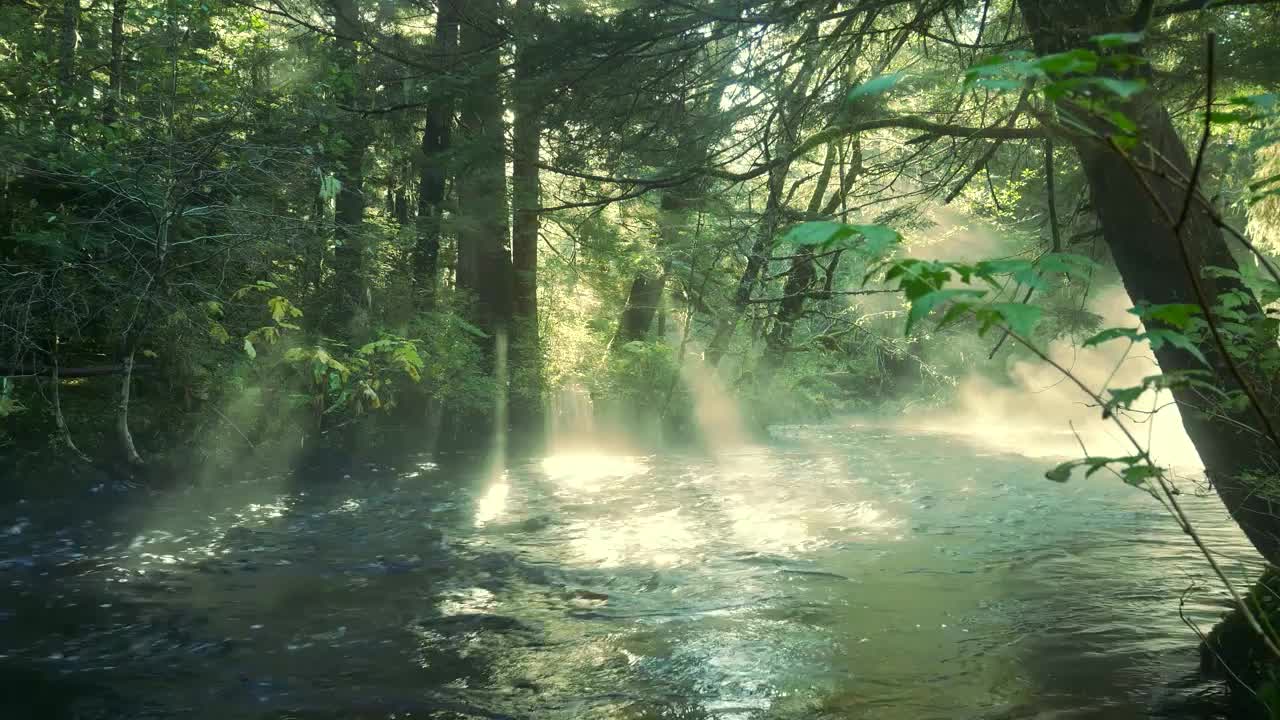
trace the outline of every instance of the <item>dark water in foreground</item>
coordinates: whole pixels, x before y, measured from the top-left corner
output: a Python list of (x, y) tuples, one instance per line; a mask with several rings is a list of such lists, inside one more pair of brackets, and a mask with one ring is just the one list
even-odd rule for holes
[[(563, 454), (492, 476), (423, 465), (404, 471), (370, 469), (342, 483), (308, 485), (277, 478), (236, 485), (218, 481), (153, 495), (107, 490), (53, 504), (27, 503), (0, 511), (0, 717), (8, 718), (618, 718), (1181, 718), (1214, 717), (1217, 689), (1196, 679), (1196, 636), (1179, 617), (1179, 597), (1186, 591), (1184, 614), (1206, 630), (1224, 609), (1195, 550), (1153, 500), (1113, 480), (1095, 479), (1059, 486), (1041, 478), (1048, 461), (985, 452), (962, 440), (869, 428), (783, 428), (777, 442), (718, 457)], [(1215, 500), (1184, 495), (1214, 547), (1231, 557), (1253, 557)], [(1240, 562), (1226, 561), (1240, 578), (1251, 574)]]

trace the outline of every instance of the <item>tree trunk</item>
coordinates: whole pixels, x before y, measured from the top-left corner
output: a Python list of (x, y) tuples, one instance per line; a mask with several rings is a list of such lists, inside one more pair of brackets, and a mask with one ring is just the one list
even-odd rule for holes
[(641, 273), (634, 278), (620, 319), (618, 328), (610, 345), (611, 349), (617, 350), (630, 342), (643, 340), (647, 338), (664, 291), (667, 277), (666, 266), (663, 271), (656, 275)]
[[(1180, 235), (1166, 213), (1176, 217), (1182, 210), (1186, 189), (1165, 179), (1169, 175), (1191, 177), (1192, 161), (1166, 110), (1146, 92), (1122, 109), (1140, 128), (1142, 143), (1129, 154), (1136, 166), (1159, 164), (1172, 172), (1146, 173), (1140, 178), (1122, 154), (1099, 141), (1077, 136), (1072, 141), (1083, 165), (1103, 234), (1131, 299), (1136, 304), (1199, 303), (1196, 281), (1211, 306), (1223, 292), (1241, 292), (1251, 299), (1247, 307), (1237, 308), (1261, 320), (1262, 314), (1251, 294), (1236, 279), (1192, 276), (1182, 260), (1180, 244), (1185, 241), (1194, 273), (1212, 266), (1237, 271), (1237, 263), (1207, 210), (1198, 204), (1191, 207)], [(1193, 388), (1178, 386), (1172, 390), (1186, 428), (1224, 505), (1260, 553), (1272, 564), (1280, 563), (1280, 503), (1273, 502), (1277, 449), (1260, 414), (1279, 419), (1274, 401), (1264, 396), (1264, 407), (1244, 410), (1217, 409), (1217, 417), (1203, 411), (1215, 402)], [(1037, 52), (1045, 55), (1087, 45), (1089, 36), (1113, 30), (1127, 30), (1127, 17), (1114, 0), (1047, 0), (1020, 3), (1025, 23), (1032, 34)], [(1197, 343), (1208, 360), (1213, 384), (1228, 393), (1243, 390), (1230, 367), (1210, 339)], [(1166, 344), (1154, 352), (1163, 373), (1206, 370), (1190, 353)], [(1245, 381), (1257, 389), (1269, 381), (1259, 362), (1260, 352), (1237, 362)], [(1259, 340), (1274, 347), (1274, 337)], [(1098, 18), (1112, 18), (1111, 28)], [(1090, 21), (1088, 29), (1078, 25)]]
[[(783, 297), (779, 305), (774, 324), (766, 338), (766, 349), (763, 360), (764, 368), (769, 371), (775, 370), (782, 365), (786, 353), (789, 349), (795, 322), (803, 315), (804, 304), (809, 295), (816, 278), (814, 266), (815, 261), (811, 248), (805, 246), (794, 255), (787, 273), (783, 291)], [(834, 169), (836, 156), (836, 143), (830, 143), (827, 148), (822, 169), (818, 178), (807, 209), (810, 214), (817, 213), (822, 207), (822, 203)]]
[(109, 85), (103, 108), (103, 123), (107, 125), (113, 124), (119, 116), (119, 107), (122, 102), (124, 78), (124, 22), (127, 6), (127, 0), (114, 0), (112, 6), (112, 19), (110, 37)]
[(62, 13), (59, 31), (58, 54), (58, 74), (59, 90), (57, 114), (55, 118), (55, 125), (61, 133), (68, 132), (72, 125), (72, 109), (77, 101), (75, 66), (79, 41), (79, 27), (81, 10), (79, 0), (63, 0)]
[(453, 121), (455, 94), (446, 76), (453, 71), (458, 35), (458, 15), (454, 0), (440, 0), (437, 16), (434, 48), (445, 69), (432, 87), (426, 108), (425, 127), (422, 138), (419, 177), (417, 235), (414, 253), (414, 274), (421, 306), (428, 309), (433, 306), (439, 271), (438, 267), (442, 216), (448, 170), (445, 153), (449, 150)]
[(458, 232), (457, 287), (472, 295), (472, 321), (491, 336), (486, 348), (491, 360), (496, 332), (509, 332), (512, 318), (512, 265), (509, 239), (506, 176), (504, 105), (500, 84), (501, 63), (500, 44), (504, 32), (497, 22), (503, 4), (497, 0), (467, 2), (461, 13), (460, 51), (470, 64), (470, 74), (460, 102), (460, 126), (464, 134), (454, 169), (459, 209)]
[(89, 458), (77, 447), (71, 435), (62, 410), (60, 389), (61, 383), (58, 365), (57, 343), (55, 340), (55, 349), (52, 359), (51, 389), (55, 423), (59, 438), (71, 453), (83, 462), (89, 462)]
[[(670, 259), (664, 259), (658, 273), (640, 271), (633, 280), (616, 332), (610, 344), (610, 349), (616, 351), (630, 342), (646, 340), (661, 303), (671, 265)], [(701, 201), (706, 191), (705, 183), (699, 182), (685, 186), (665, 191), (659, 203), (657, 249), (660, 254), (676, 244), (679, 239), (682, 225), (688, 218), (690, 209)]]
[[(705, 360), (712, 368), (717, 367), (734, 335), (739, 321), (749, 306), (752, 292), (763, 270), (767, 267), (781, 222), (785, 203), (784, 189), (791, 162), (783, 162), (771, 169), (768, 174), (766, 207), (762, 215), (756, 238), (748, 255), (746, 264), (737, 284), (730, 310), (722, 315), (705, 353)], [(803, 114), (809, 84), (812, 80), (813, 70), (821, 58), (821, 43), (813, 42), (818, 36), (821, 23), (815, 19), (809, 23), (803, 36), (804, 57), (800, 67), (793, 79), (781, 79), (780, 97), (777, 112), (777, 125), (778, 145), (774, 152), (776, 157), (786, 158), (796, 143), (798, 118)], [(835, 31), (838, 35), (850, 26), (857, 15), (848, 14)], [(834, 10), (835, 4), (828, 5), (828, 10)]]
[(135, 445), (129, 424), (129, 416), (132, 378), (134, 363), (134, 351), (131, 349), (126, 352), (122, 361), (123, 369), (118, 390), (116, 423), (117, 437), (122, 451), (128, 464), (136, 466), (145, 464)]
[[(791, 163), (784, 163), (770, 170), (768, 178), (768, 196), (755, 239), (736, 287), (731, 307), (721, 318), (705, 353), (706, 362), (713, 368), (718, 366), (735, 332), (739, 320), (746, 311), (750, 302), (751, 295), (762, 270), (767, 264), (774, 245), (781, 218), (784, 185)], [(788, 149), (784, 148), (779, 154), (788, 153)]]
[(513, 215), (512, 235), (514, 331), (512, 341), (512, 369), (516, 382), (512, 384), (511, 417), (514, 425), (527, 438), (543, 427), (543, 383), (538, 318), (538, 252), (541, 196), (538, 164), (540, 153), (542, 125), (540, 93), (529, 47), (533, 42), (532, 0), (517, 0), (515, 7), (517, 27), (519, 31), (514, 80), (515, 117), (513, 128), (513, 175), (512, 179)]
[(799, 250), (792, 260), (787, 273), (782, 296), (774, 323), (766, 337), (766, 348), (763, 360), (764, 367), (768, 370), (775, 370), (782, 365), (786, 354), (789, 350), (795, 322), (803, 315), (804, 304), (812, 289), (816, 276), (814, 266), (815, 260), (811, 249), (807, 247)]
[[(333, 305), (328, 309), (330, 331), (344, 337), (361, 338), (368, 333), (369, 296), (365, 274), (366, 241), (362, 227), (366, 202), (363, 193), (363, 165), (368, 139), (365, 127), (366, 121), (353, 112), (338, 110), (347, 114), (339, 122), (345, 144), (339, 156), (336, 176), (340, 184), (335, 200), (334, 228), (335, 234)], [(356, 45), (361, 32), (358, 0), (334, 0), (335, 52), (342, 90), (338, 94), (340, 105), (350, 108), (359, 105), (361, 77)]]
[[(662, 259), (660, 273), (640, 272), (633, 280), (615, 335), (610, 344), (610, 349), (615, 351), (629, 342), (647, 338), (662, 298), (672, 263), (665, 253), (680, 239), (681, 230), (691, 211), (702, 203), (709, 188), (709, 182), (704, 178), (664, 191), (659, 202), (658, 235), (655, 247)], [(707, 71), (720, 65), (719, 75), (697, 112), (702, 118), (713, 119), (721, 112), (720, 103), (731, 81), (730, 64), (724, 61), (726, 53), (730, 54), (734, 37), (729, 35), (712, 42)], [(688, 160), (680, 165), (681, 170), (699, 166), (706, 161), (717, 138), (715, 134), (696, 124), (686, 130), (687, 136), (681, 144), (680, 154), (689, 155)]]

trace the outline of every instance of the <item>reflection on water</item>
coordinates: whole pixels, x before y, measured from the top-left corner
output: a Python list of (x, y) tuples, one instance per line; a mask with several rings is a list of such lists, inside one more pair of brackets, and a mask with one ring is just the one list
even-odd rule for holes
[[(864, 426), (779, 428), (774, 445), (717, 449), (714, 457), (562, 454), (497, 473), (418, 464), (399, 474), (369, 472), (333, 487), (281, 494), (278, 483), (196, 489), (148, 499), (128, 497), (111, 513), (85, 514), (83, 499), (49, 507), (17, 506), (0, 515), (0, 561), (9, 593), (0, 600), (0, 679), (18, 699), (46, 686), (66, 718), (382, 718), (405, 717), (845, 719), (1201, 717), (1192, 701), (1215, 692), (1194, 678), (1196, 637), (1178, 618), (1179, 596), (1191, 585), (1183, 612), (1205, 627), (1224, 609), (1194, 548), (1148, 497), (1119, 484), (1096, 480), (1057, 485), (1042, 480), (1045, 461), (982, 450), (957, 438)], [(1233, 557), (1253, 556), (1216, 501), (1187, 490), (1185, 502), (1213, 546)], [(1233, 570), (1245, 581), (1252, 570), (1238, 562)]]
[(506, 473), (502, 473), (485, 491), (476, 503), (474, 523), (478, 528), (492, 522), (502, 516), (506, 508), (508, 497), (510, 493), (510, 483)]

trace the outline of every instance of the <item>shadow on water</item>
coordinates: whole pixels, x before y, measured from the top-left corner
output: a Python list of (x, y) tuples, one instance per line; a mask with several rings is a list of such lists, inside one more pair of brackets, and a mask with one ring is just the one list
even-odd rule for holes
[[(446, 495), (465, 496), (467, 477), (423, 463), (421, 468), (399, 473), (371, 466), (348, 478), (323, 477), (300, 483), (285, 477), (177, 488), (162, 493), (98, 487), (86, 497), (11, 505), (0, 523), (0, 564), (7, 588), (0, 606), (0, 677), (6, 685), (4, 718), (116, 718), (127, 708), (130, 717), (273, 717), (284, 712), (330, 717), (447, 711), (485, 717), (495, 713), (452, 698), (446, 687), (485, 677), (485, 654), (465, 652), (457, 639), (482, 630), (516, 631), (519, 621), (478, 616), (455, 622), (440, 614), (440, 600), (459, 574), (496, 561), (455, 553), (441, 529), (469, 510), (463, 502), (442, 500)], [(440, 641), (423, 640), (428, 628)]]

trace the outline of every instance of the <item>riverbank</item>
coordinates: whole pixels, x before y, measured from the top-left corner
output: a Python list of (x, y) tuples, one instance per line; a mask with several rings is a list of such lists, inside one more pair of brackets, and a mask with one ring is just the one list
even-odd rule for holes
[[(1208, 675), (1222, 680), (1230, 690), (1232, 717), (1244, 720), (1275, 720), (1280, 717), (1280, 660), (1238, 608), (1225, 615), (1201, 643), (1201, 668)], [(1243, 598), (1265, 631), (1275, 638), (1280, 627), (1280, 571), (1269, 567)]]

